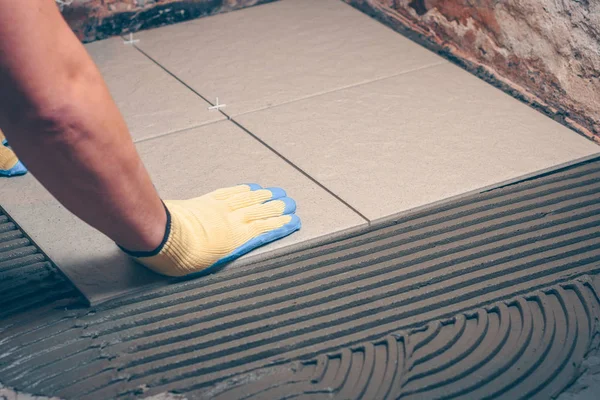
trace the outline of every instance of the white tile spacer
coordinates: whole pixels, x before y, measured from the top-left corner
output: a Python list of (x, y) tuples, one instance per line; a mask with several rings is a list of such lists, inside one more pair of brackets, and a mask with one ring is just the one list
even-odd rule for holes
[(215, 105), (213, 106), (208, 107), (208, 110), (220, 110), (222, 108), (226, 107), (226, 104), (219, 104), (219, 99), (217, 96)]
[(129, 35), (129, 39), (125, 41), (124, 40), (124, 44), (132, 44), (136, 43), (140, 41), (139, 39), (133, 39), (133, 33), (130, 33)]
[(55, 0), (55, 1), (59, 8), (61, 12), (63, 11), (66, 6), (70, 6), (73, 2), (75, 0)]

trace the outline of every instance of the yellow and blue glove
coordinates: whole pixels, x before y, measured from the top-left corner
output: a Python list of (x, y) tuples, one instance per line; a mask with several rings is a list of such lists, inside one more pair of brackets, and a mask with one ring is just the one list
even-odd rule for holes
[(210, 272), (211, 269), (231, 261), (258, 247), (282, 238), (300, 229), (301, 225), (299, 217), (295, 215), (296, 204), (281, 188), (270, 188), (264, 189), (254, 183), (217, 190), (198, 198), (178, 201), (164, 201), (167, 214), (167, 227), (163, 242), (154, 252), (133, 252), (125, 251), (137, 261), (154, 271), (167, 276), (182, 276), (200, 272)]
[(18, 159), (14, 152), (8, 146), (8, 144), (2, 132), (0, 130), (0, 176), (9, 177), (23, 175), (28, 172), (25, 167)]

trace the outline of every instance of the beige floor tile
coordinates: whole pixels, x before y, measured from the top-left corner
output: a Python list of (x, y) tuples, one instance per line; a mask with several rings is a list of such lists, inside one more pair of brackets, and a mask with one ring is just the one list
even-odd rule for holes
[(140, 40), (139, 47), (181, 79), (211, 101), (218, 97), (221, 103), (226, 104), (225, 113), (235, 115), (287, 102), (360, 83), (394, 75), (445, 61), (438, 56), (421, 47), (339, 0), (283, 0), (243, 10), (143, 32), (136, 35)]
[(600, 152), (600, 147), (452, 64), (444, 64), (384, 80), (241, 116), (236, 120), (340, 197), (372, 220), (469, 192)]

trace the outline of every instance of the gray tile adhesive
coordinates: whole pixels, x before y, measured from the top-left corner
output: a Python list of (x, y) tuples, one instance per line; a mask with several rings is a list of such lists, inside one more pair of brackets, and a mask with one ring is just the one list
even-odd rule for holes
[(22, 393), (66, 399), (159, 398), (197, 399), (358, 398), (367, 399), (400, 398), (550, 398), (568, 389), (570, 395), (585, 387), (577, 378), (600, 372), (592, 361), (599, 359), (600, 279), (600, 157), (527, 180), (397, 217), (311, 248), (239, 268), (234, 268), (200, 279), (185, 281), (90, 308), (83, 307), (79, 295), (7, 216), (0, 215), (0, 385)]

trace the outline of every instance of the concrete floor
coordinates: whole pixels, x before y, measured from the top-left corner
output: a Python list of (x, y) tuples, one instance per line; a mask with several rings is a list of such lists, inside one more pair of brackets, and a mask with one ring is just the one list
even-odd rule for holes
[[(228, 268), (318, 242), (333, 235), (424, 206), (484, 190), (599, 153), (600, 147), (366, 16), (338, 0), (283, 0), (266, 5), (135, 34), (135, 44), (125, 44), (121, 37), (86, 45), (104, 76), (131, 129), (131, 133), (162, 197), (172, 199), (195, 197), (215, 189), (244, 182), (283, 187), (297, 201), (304, 228), (297, 234), (251, 253)], [(108, 240), (71, 215), (51, 197), (31, 175), (1, 182), (3, 207), (93, 303), (169, 282), (132, 263)], [(226, 106), (219, 110), (208, 110), (217, 100)]]

